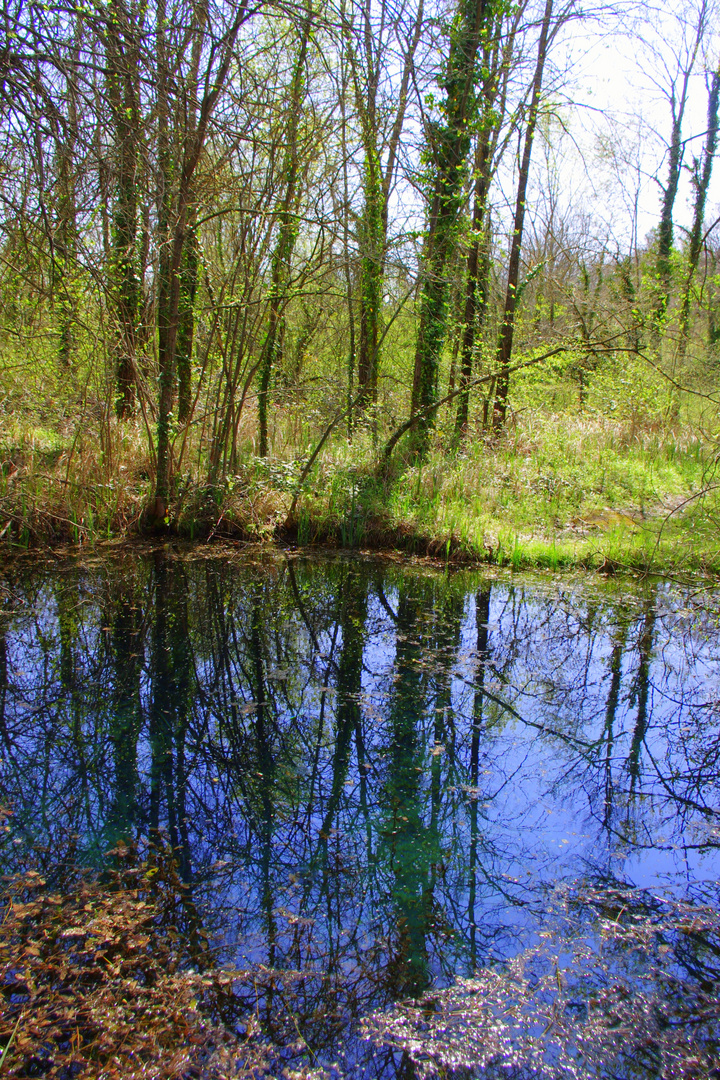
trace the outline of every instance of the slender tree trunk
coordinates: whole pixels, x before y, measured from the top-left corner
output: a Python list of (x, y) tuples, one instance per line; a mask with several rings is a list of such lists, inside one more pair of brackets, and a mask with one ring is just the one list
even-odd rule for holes
[(309, 5), (302, 26), (300, 42), (293, 73), (283, 169), (284, 190), (279, 213), (279, 231), (272, 262), (272, 276), (270, 292), (270, 307), (267, 332), (263, 347), (260, 370), (258, 405), (259, 441), (258, 454), (263, 457), (268, 454), (268, 400), (272, 370), (277, 368), (282, 359), (282, 331), (292, 259), (298, 232), (297, 204), (300, 160), (298, 148), (298, 134), (305, 91), (306, 61), (312, 23), (312, 11)]
[(384, 272), (384, 255), (385, 241), (382, 175), (377, 143), (377, 122), (376, 111), (379, 70), (379, 60), (374, 49), (369, 7), (366, 2), (363, 10), (364, 26), (364, 49), (366, 69), (362, 81), (358, 72), (351, 40), (347, 40), (354, 80), (356, 104), (360, 118), (365, 157), (363, 175), (364, 204), (360, 227), (360, 314), (357, 381), (359, 391), (365, 390), (357, 406), (361, 409), (375, 399), (377, 386), (377, 355)]
[(77, 90), (75, 79), (78, 63), (82, 30), (81, 20), (77, 17), (69, 72), (66, 79), (66, 115), (64, 127), (58, 132), (57, 151), (58, 190), (57, 225), (55, 236), (54, 292), (56, 296), (59, 320), (58, 333), (58, 357), (62, 367), (70, 367), (76, 346), (75, 333), (77, 318), (77, 293), (76, 274), (78, 233), (77, 229), (76, 150), (78, 135)]
[(532, 150), (538, 115), (544, 70), (548, 49), (553, 8), (553, 0), (546, 0), (538, 47), (538, 52), (524, 141), (523, 154), (520, 165), (513, 231), (508, 266), (508, 277), (502, 323), (496, 355), (496, 363), (499, 370), (493, 412), (493, 427), (497, 432), (505, 425), (519, 281), (520, 260), (526, 205), (526, 196)]
[(658, 344), (660, 331), (667, 312), (671, 283), (671, 256), (673, 240), (673, 212), (681, 170), (683, 145), (681, 139), (681, 126), (683, 109), (673, 119), (671, 141), (669, 151), (668, 181), (664, 190), (660, 222), (658, 228), (658, 241), (656, 267), (658, 296), (654, 314), (654, 328), (656, 345)]
[[(354, 424), (354, 412), (353, 407), (354, 393), (353, 388), (355, 368), (356, 341), (351, 258), (350, 253), (349, 209), (350, 205), (348, 170), (349, 158), (347, 147), (347, 70), (344, 56), (341, 61), (341, 77), (340, 100), (341, 128), (340, 134), (341, 142), (343, 181), (343, 264), (346, 292), (348, 323), (347, 386), (347, 431), (348, 441), (352, 440)], [(341, 9), (342, 19), (346, 18), (344, 5)]]
[[(233, 22), (222, 39), (222, 48), (217, 68), (207, 69), (202, 81), (199, 77), (199, 64), (203, 55), (202, 44), (207, 18), (207, 7), (197, 9), (192, 58), (192, 70), (188, 79), (189, 105), (186, 111), (187, 124), (182, 134), (182, 152), (174, 159), (170, 136), (169, 70), (165, 32), (166, 20), (166, 0), (158, 0), (156, 36), (157, 71), (158, 165), (161, 186), (159, 202), (158, 333), (158, 364), (159, 390), (157, 420), (157, 467), (154, 504), (151, 517), (158, 526), (165, 522), (170, 492), (171, 434), (175, 387), (177, 351), (182, 289), (182, 268), (188, 235), (188, 223), (194, 217), (193, 178), (203, 150), (209, 122), (228, 75), (238, 32), (248, 15), (244, 0), (234, 12)], [(202, 82), (206, 89), (196, 109), (196, 89)], [(217, 55), (213, 50), (210, 54), (211, 64)]]
[(673, 242), (673, 215), (681, 171), (684, 146), (682, 139), (682, 126), (688, 97), (690, 78), (705, 30), (707, 17), (707, 5), (703, 0), (698, 17), (694, 46), (682, 75), (680, 94), (676, 96), (674, 82), (670, 98), (672, 125), (668, 159), (668, 178), (663, 194), (660, 222), (658, 228), (658, 240), (656, 264), (657, 286), (657, 298), (653, 321), (654, 347), (659, 348), (661, 332), (667, 313), (671, 287), (671, 257)]
[(171, 260), (172, 164), (170, 141), (170, 109), (168, 85), (169, 74), (165, 32), (166, 22), (166, 0), (158, 0), (156, 34), (157, 80), (158, 170), (160, 183), (158, 217), (159, 252), (157, 305), (159, 388), (157, 426), (157, 471), (154, 516), (159, 525), (166, 517), (169, 491), (170, 429), (174, 392), (175, 330), (171, 313), (171, 293), (173, 289), (171, 270)]
[(507, 94), (516, 34), (523, 5), (517, 5), (503, 45), (503, 28), (506, 12), (502, 6), (496, 14), (492, 32), (486, 36), (483, 48), (483, 112), (475, 159), (475, 183), (472, 228), (473, 239), (467, 259), (465, 299), (460, 346), (459, 394), (455, 428), (456, 441), (463, 440), (467, 431), (469, 408), (469, 385), (472, 379), (476, 338), (483, 325), (487, 308), (490, 271), (490, 228), (488, 200), (502, 123), (506, 112)]
[(366, 395), (360, 402), (360, 407), (376, 399), (378, 375), (378, 348), (384, 277), (384, 252), (386, 241), (384, 222), (384, 203), (380, 163), (374, 146), (366, 145), (364, 174), (365, 202), (361, 227), (361, 277), (360, 322), (358, 364), (358, 388), (365, 388)]
[(177, 343), (178, 413), (179, 423), (186, 423), (190, 417), (192, 401), (192, 362), (195, 318), (194, 309), (199, 262), (199, 247), (196, 223), (196, 207), (192, 198), (181, 272), (179, 319)]
[(384, 169), (381, 161), (380, 134), (377, 113), (377, 93), (380, 67), (379, 44), (375, 45), (370, 19), (370, 0), (363, 8), (364, 30), (365, 79), (361, 79), (351, 38), (347, 33), (347, 48), (353, 76), (356, 106), (360, 119), (365, 158), (363, 176), (364, 205), (360, 226), (360, 321), (358, 351), (358, 388), (364, 391), (357, 406), (361, 409), (377, 399), (377, 393), (380, 359), (381, 324), (388, 228), (388, 202), (396, 168), (397, 154), (405, 117), (409, 82), (412, 74), (414, 58), (422, 29), (424, 8), (423, 0), (419, 0), (412, 35), (405, 53), (397, 107), (387, 147), (387, 157)]
[[(455, 428), (455, 442), (461, 442), (467, 432), (469, 409), (469, 389), (472, 378), (477, 335), (482, 330), (487, 309), (490, 272), (490, 226), (488, 202), (502, 124), (506, 109), (509, 77), (511, 72), (515, 38), (525, 4), (518, 4), (514, 10), (505, 36), (502, 27), (507, 13), (502, 6), (496, 15), (494, 28), (486, 38), (483, 53), (483, 113), (476, 151), (473, 217), (473, 241), (467, 257), (465, 303), (461, 328), (459, 385), (461, 392), (458, 398)], [(486, 426), (488, 401), (486, 396), (483, 425)]]
[(490, 265), (489, 230), (487, 217), (490, 180), (490, 129), (483, 129), (479, 145), (472, 225), (474, 238), (468, 255), (466, 285), (460, 361), (459, 384), (461, 391), (458, 401), (455, 429), (457, 438), (464, 438), (467, 430), (469, 409), (469, 387), (472, 377), (476, 330), (482, 323), (487, 305), (487, 296)]
[(702, 156), (702, 167), (698, 161), (694, 174), (695, 198), (693, 221), (689, 241), (688, 262), (684, 286), (679, 331), (679, 350), (681, 359), (685, 356), (687, 345), (692, 282), (697, 269), (703, 239), (702, 235), (707, 198), (712, 172), (713, 161), (717, 146), (720, 91), (720, 67), (712, 75), (708, 98), (707, 127), (706, 141)]
[(127, 418), (134, 411), (136, 384), (136, 343), (140, 311), (140, 288), (137, 245), (138, 207), (137, 189), (138, 147), (140, 128), (138, 84), (138, 56), (131, 23), (122, 0), (115, 0), (111, 7), (106, 29), (107, 88), (114, 128), (114, 158), (115, 188), (112, 239), (111, 292), (115, 310), (116, 327), (115, 360), (116, 395), (116, 412), (119, 418)]

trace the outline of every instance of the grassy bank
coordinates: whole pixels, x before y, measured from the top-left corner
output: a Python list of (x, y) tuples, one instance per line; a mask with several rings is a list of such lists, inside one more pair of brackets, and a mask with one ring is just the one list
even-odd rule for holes
[[(247, 447), (233, 472), (212, 488), (200, 482), (201, 467), (178, 476), (166, 531), (197, 540), (217, 537), (319, 543), (348, 548), (390, 547), (456, 560), (475, 560), (516, 567), (625, 567), (666, 571), (720, 571), (720, 502), (714, 443), (691, 424), (646, 428), (596, 415), (551, 414), (528, 408), (501, 438), (474, 437), (462, 451), (449, 450), (441, 431), (426, 461), (416, 463), (400, 447), (387, 468), (380, 467), (380, 442), (365, 430), (328, 441), (304, 481), (300, 482), (310, 451), (260, 460)], [(152, 491), (153, 461), (140, 425), (127, 424), (107, 429), (103, 441), (81, 431), (67, 436), (32, 426), (4, 438), (0, 484), (0, 535), (4, 544), (27, 547), (64, 542), (88, 543), (146, 532), (145, 511)]]
[(515, 567), (616, 566), (671, 571), (681, 569), (717, 572), (720, 567), (720, 506), (708, 448), (689, 431), (660, 436), (651, 432), (625, 439), (619, 426), (608, 421), (529, 417), (499, 443), (475, 441), (465, 453), (452, 456), (436, 451), (421, 465), (397, 465), (389, 477), (380, 479), (348, 458), (326, 463), (315, 494), (305, 494), (299, 503), (297, 529), (301, 540), (331, 538), (344, 546), (389, 542), (418, 548), (443, 557), (466, 557)]

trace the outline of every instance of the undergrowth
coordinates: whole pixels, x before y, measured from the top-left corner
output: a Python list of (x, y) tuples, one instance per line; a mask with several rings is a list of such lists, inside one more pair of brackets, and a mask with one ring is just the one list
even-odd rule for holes
[[(484, 561), (521, 568), (574, 566), (720, 572), (720, 482), (715, 441), (694, 423), (641, 427), (636, 417), (615, 419), (599, 414), (557, 413), (527, 405), (501, 438), (475, 430), (460, 449), (452, 445), (451, 433), (440, 430), (424, 462), (414, 462), (400, 444), (387, 468), (381, 466), (382, 441), (367, 428), (358, 427), (351, 442), (340, 432), (326, 444), (306, 476), (302, 475), (311, 451), (291, 449), (281, 457), (257, 458), (248, 442), (223, 477), (209, 482), (200, 449), (186, 444), (165, 529), (194, 540), (218, 537), (266, 541), (278, 538), (352, 548), (393, 547), (446, 558)], [(25, 547), (62, 542), (86, 543), (143, 533), (153, 489), (153, 456), (141, 423), (105, 424), (101, 440), (89, 430), (60, 436), (39, 428), (4, 434), (0, 475), (0, 540)]]

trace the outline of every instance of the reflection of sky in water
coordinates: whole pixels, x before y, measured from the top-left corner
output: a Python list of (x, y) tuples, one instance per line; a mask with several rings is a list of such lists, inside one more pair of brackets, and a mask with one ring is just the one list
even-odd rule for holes
[[(73, 831), (91, 862), (119, 835), (144, 835), (154, 820), (173, 837), (214, 940), (241, 963), (321, 966), (344, 978), (362, 968), (372, 997), (397, 966), (397, 993), (413, 956), (443, 978), (515, 947), (530, 917), (546, 911), (550, 887), (561, 881), (618, 879), (639, 886), (685, 892), (718, 877), (718, 671), (717, 598), (664, 584), (450, 574), (368, 560), (291, 561), (278, 557), (245, 562), (135, 561), (12, 581), (26, 603), (4, 616), (1, 795), (15, 806), (15, 839), (34, 837), (52, 846), (42, 857), (49, 864)], [(486, 649), (478, 651), (478, 611), (489, 601)], [(5, 866), (22, 864), (25, 845), (4, 847)]]

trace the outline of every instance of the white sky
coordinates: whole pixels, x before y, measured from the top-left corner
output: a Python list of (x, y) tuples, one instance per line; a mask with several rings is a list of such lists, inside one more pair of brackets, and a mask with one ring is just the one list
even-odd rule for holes
[[(573, 75), (567, 93), (574, 103), (561, 110), (570, 132), (562, 138), (562, 162), (567, 198), (600, 222), (605, 222), (620, 243), (631, 237), (636, 197), (639, 242), (659, 223), (662, 192), (654, 177), (667, 182), (667, 150), (672, 124), (668, 96), (679, 66), (692, 48), (697, 11), (688, 10), (689, 30), (684, 26), (677, 4), (670, 11), (650, 13), (648, 20), (617, 17), (614, 29), (600, 33), (593, 37), (581, 23), (574, 23), (566, 37), (565, 54)], [(689, 86), (689, 97), (683, 125), (686, 167), (702, 151), (707, 123), (707, 93), (705, 72), (718, 64), (718, 19), (711, 17)], [(681, 226), (690, 227), (693, 210), (693, 195), (688, 168), (684, 168), (675, 207), (676, 241), (682, 237)], [(718, 215), (720, 200), (720, 162), (716, 159), (706, 213), (706, 228)]]

